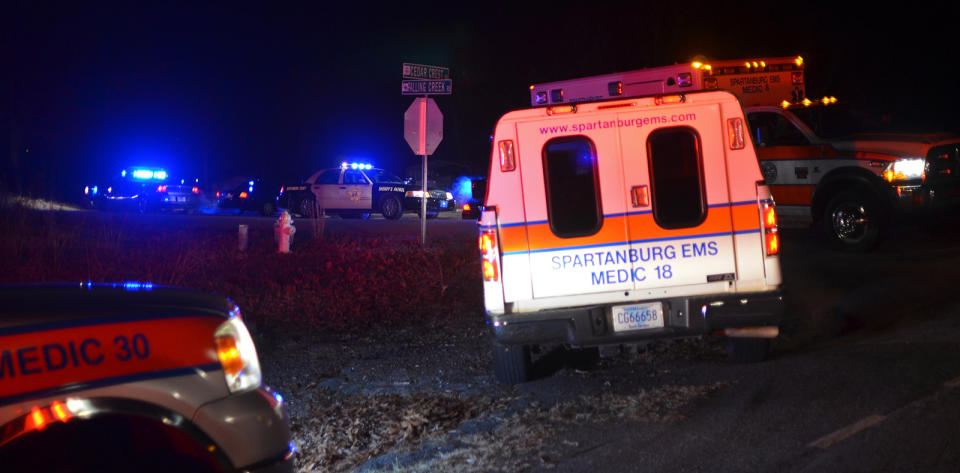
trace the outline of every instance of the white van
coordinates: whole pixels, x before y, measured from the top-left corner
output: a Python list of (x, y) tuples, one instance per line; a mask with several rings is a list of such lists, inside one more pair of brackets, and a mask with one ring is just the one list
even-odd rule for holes
[(595, 347), (718, 333), (731, 337), (731, 357), (746, 361), (765, 358), (770, 338), (777, 336), (782, 301), (778, 235), (773, 200), (763, 180), (740, 102), (731, 92), (718, 90), (526, 109), (505, 114), (496, 125), (485, 206), (479, 221), (485, 307), (495, 340), (495, 375), (501, 383), (518, 383), (532, 379), (531, 347), (544, 344)]

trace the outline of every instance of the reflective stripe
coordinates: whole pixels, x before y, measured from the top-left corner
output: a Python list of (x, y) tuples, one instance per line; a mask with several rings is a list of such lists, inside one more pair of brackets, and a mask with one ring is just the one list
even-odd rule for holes
[(603, 226), (596, 234), (584, 237), (570, 238), (560, 238), (553, 234), (547, 222), (538, 222), (501, 225), (501, 237), (500, 242), (503, 254), (549, 251), (561, 249), (588, 248), (624, 244), (624, 224), (627, 229), (627, 239), (632, 243), (673, 240), (757, 232), (760, 228), (757, 201), (710, 205), (706, 220), (696, 227), (677, 229), (663, 229), (655, 221), (651, 211), (645, 211), (627, 214), (618, 214), (605, 215)]
[(107, 384), (119, 383), (131, 378), (176, 376), (197, 369), (208, 371), (219, 366), (214, 341), (214, 332), (224, 319), (220, 317), (193, 316), (172, 318), (126, 321), (55, 328), (0, 336), (0, 404), (53, 391), (69, 391), (90, 388), (111, 379)]

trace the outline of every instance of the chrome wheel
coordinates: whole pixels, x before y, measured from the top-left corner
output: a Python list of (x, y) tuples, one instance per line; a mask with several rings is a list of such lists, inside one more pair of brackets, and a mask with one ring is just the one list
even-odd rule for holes
[(862, 203), (849, 201), (841, 203), (833, 208), (830, 216), (833, 232), (838, 240), (850, 243), (857, 243), (863, 241), (867, 234), (867, 230), (870, 223), (869, 216), (865, 207)]

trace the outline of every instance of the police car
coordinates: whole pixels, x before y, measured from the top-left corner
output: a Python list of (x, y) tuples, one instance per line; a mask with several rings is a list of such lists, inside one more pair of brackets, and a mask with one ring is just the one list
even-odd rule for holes
[(103, 210), (128, 210), (144, 212), (149, 211), (174, 210), (193, 211), (201, 205), (203, 196), (198, 179), (173, 179), (163, 168), (133, 168), (122, 170), (119, 175), (105, 183), (84, 186), (84, 197), (91, 208)]
[(0, 286), (0, 464), (3, 471), (218, 471), (293, 472), (293, 449), (282, 397), (262, 384), (256, 348), (236, 306), (224, 298), (198, 292), (134, 282), (118, 284), (59, 284)]
[(280, 206), (308, 217), (314, 216), (317, 209), (347, 218), (366, 217), (373, 213), (380, 213), (385, 219), (398, 219), (403, 215), (406, 189), (403, 179), (387, 171), (365, 163), (344, 163), (338, 167), (321, 170), (310, 176), (302, 185), (284, 186), (279, 197)]
[(218, 209), (236, 210), (242, 213), (248, 211), (254, 211), (266, 216), (274, 215), (277, 207), (277, 189), (281, 186), (274, 186), (267, 183), (261, 178), (238, 177), (229, 178), (221, 185), (222, 189), (215, 192)]
[[(445, 190), (432, 187), (432, 183), (428, 181), (426, 209), (426, 214), (427, 218), (435, 218), (439, 216), (440, 212), (456, 212), (456, 202), (452, 193)], [(422, 210), (422, 196), (424, 195), (422, 183), (411, 180), (405, 186), (406, 190), (404, 200), (403, 209), (409, 211), (414, 212), (419, 215)]]

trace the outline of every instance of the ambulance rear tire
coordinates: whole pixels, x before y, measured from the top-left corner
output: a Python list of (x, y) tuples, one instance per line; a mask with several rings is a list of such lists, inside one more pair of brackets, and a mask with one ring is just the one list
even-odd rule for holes
[(399, 199), (396, 196), (388, 195), (381, 198), (379, 205), (380, 212), (385, 219), (394, 220), (398, 219), (402, 216), (403, 210)]
[(882, 220), (880, 208), (875, 199), (861, 192), (848, 191), (839, 193), (830, 200), (826, 206), (822, 222), (828, 243), (834, 248), (842, 251), (855, 252), (866, 252), (873, 248), (879, 240)]
[(764, 361), (769, 356), (770, 343), (770, 339), (766, 338), (727, 338), (727, 347), (728, 361), (735, 363), (754, 363)]
[(509, 385), (524, 383), (532, 379), (533, 371), (533, 366), (531, 352), (531, 347), (527, 345), (510, 345), (493, 342), (494, 356), (494, 374), (497, 381), (502, 384)]

